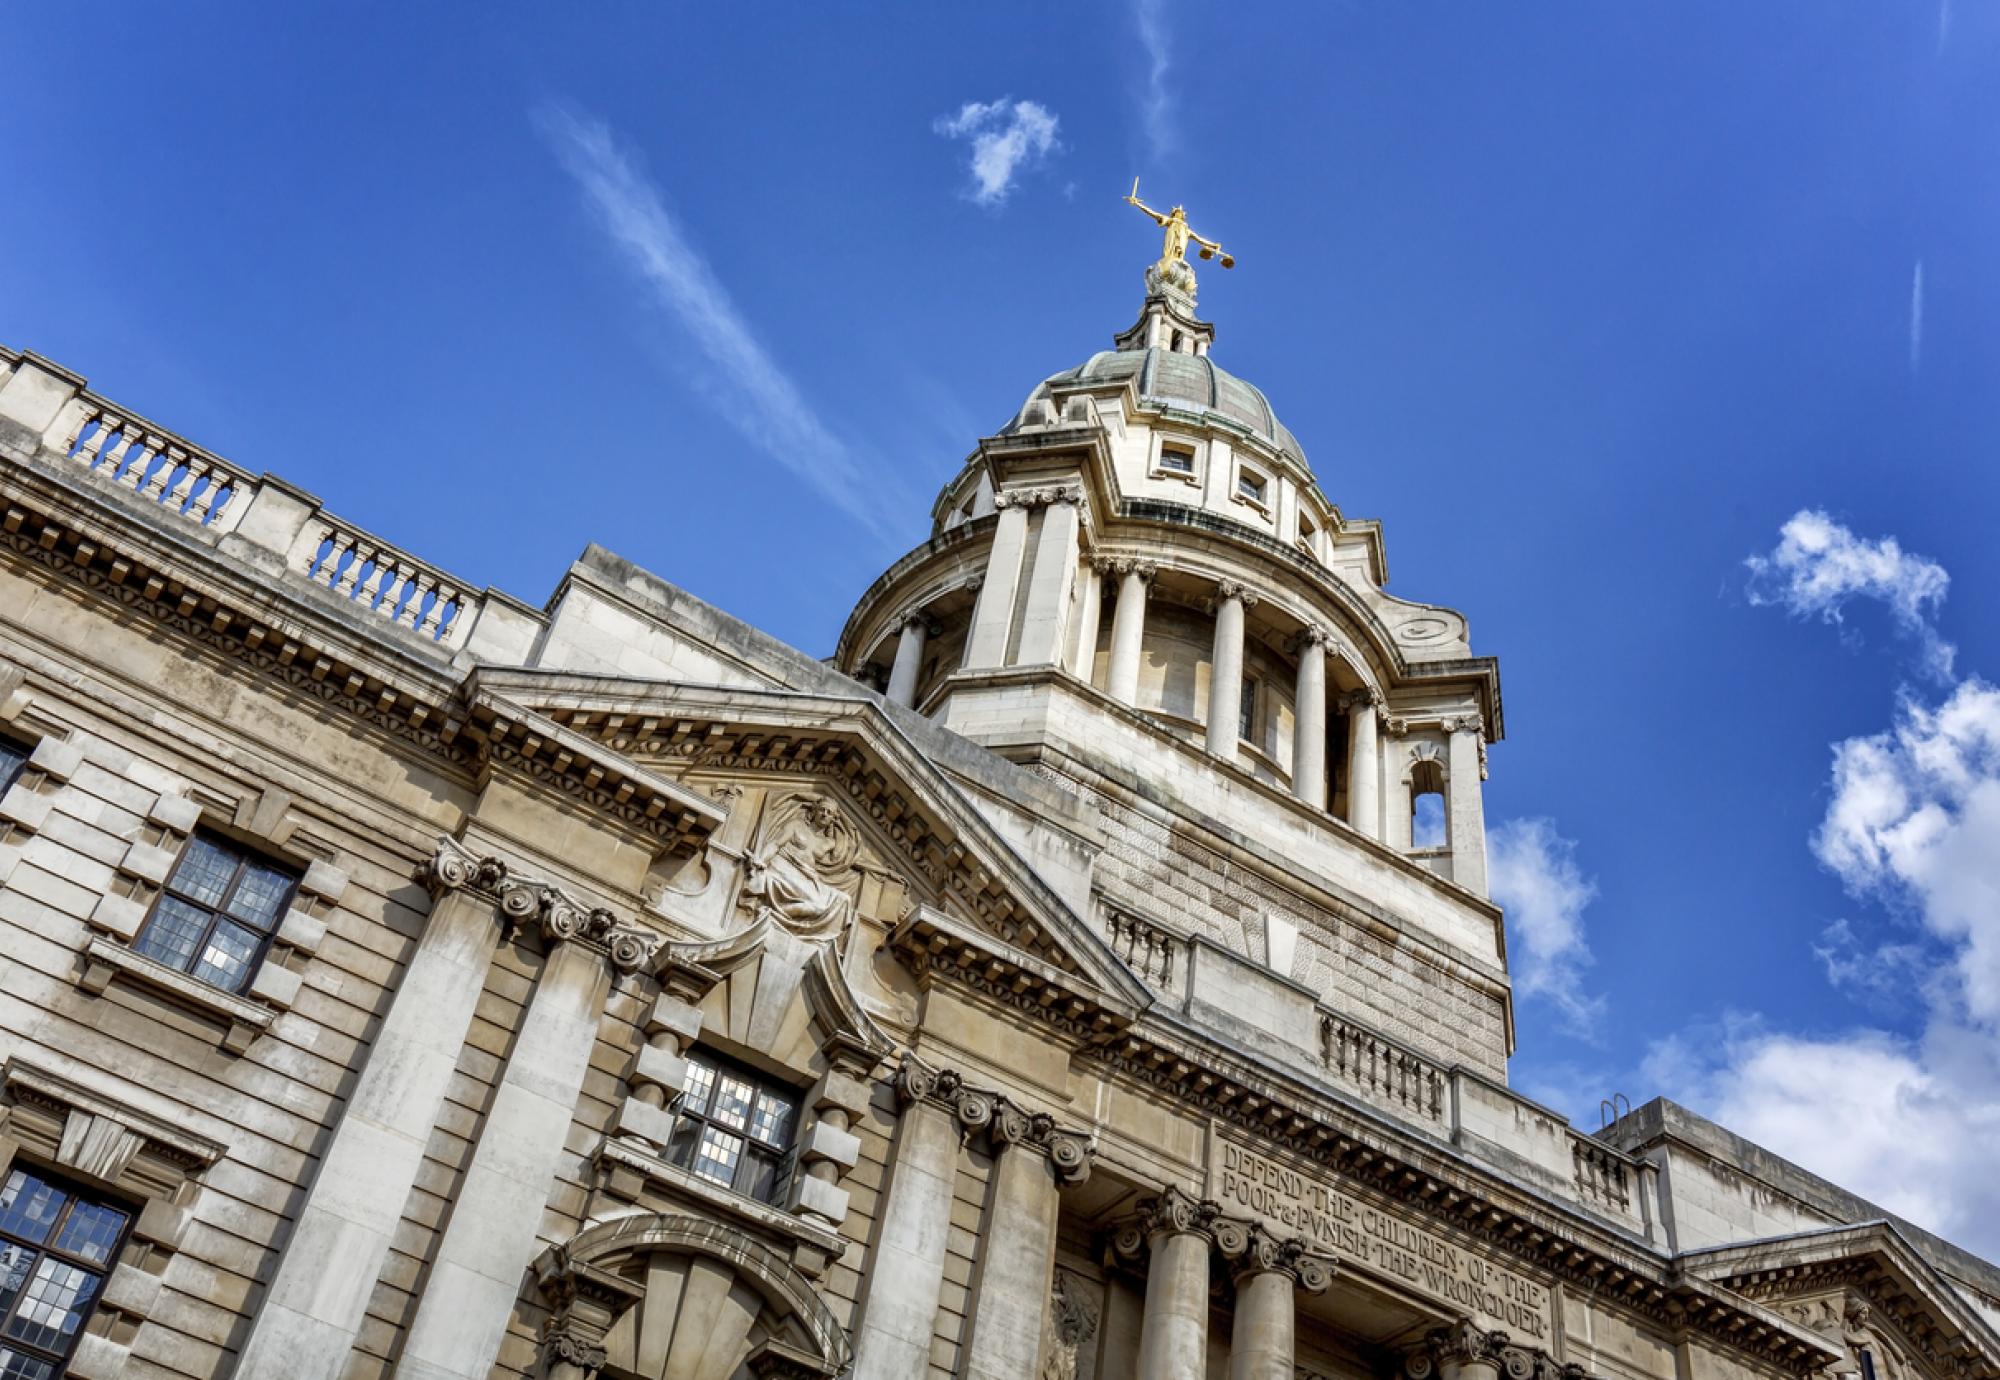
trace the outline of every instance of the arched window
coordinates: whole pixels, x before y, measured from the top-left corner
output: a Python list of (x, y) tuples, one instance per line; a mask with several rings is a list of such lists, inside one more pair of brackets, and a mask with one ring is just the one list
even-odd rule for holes
[(1412, 764), (1410, 773), (1411, 817), (1411, 844), (1414, 849), (1441, 849), (1449, 846), (1445, 802), (1445, 774), (1443, 764), (1435, 756), (1419, 757)]

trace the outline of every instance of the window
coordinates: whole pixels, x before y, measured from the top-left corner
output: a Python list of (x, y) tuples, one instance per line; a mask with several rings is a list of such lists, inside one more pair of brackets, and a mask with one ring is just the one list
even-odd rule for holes
[(1175, 446), (1162, 446), (1158, 469), (1167, 473), (1186, 476), (1195, 473), (1195, 456), (1193, 450)]
[(0, 1189), (0, 1376), (8, 1380), (52, 1380), (62, 1372), (101, 1289), (130, 1219), (124, 1210), (87, 1198), (23, 1168), (14, 1168)]
[(1255, 741), (1257, 681), (1247, 676), (1243, 678), (1239, 706), (1239, 738), (1245, 741)]
[(797, 1115), (797, 1094), (732, 1063), (702, 1051), (688, 1055), (689, 1073), (667, 1159), (704, 1179), (762, 1202), (775, 1202), (782, 1196), (792, 1165), (792, 1141)]
[(133, 945), (133, 950), (224, 991), (238, 992), (246, 985), (287, 906), (298, 880), (295, 874), (260, 861), (236, 845), (204, 832), (193, 835)]
[(1236, 492), (1239, 498), (1261, 507), (1266, 504), (1267, 482), (1263, 477), (1246, 468), (1239, 468), (1237, 477)]
[(19, 778), (29, 759), (30, 751), (10, 739), (0, 738), (0, 794), (4, 794)]
[(1299, 518), (1298, 546), (1310, 557), (1317, 560), (1317, 556), (1314, 543), (1317, 535), (1317, 526), (1302, 512)]

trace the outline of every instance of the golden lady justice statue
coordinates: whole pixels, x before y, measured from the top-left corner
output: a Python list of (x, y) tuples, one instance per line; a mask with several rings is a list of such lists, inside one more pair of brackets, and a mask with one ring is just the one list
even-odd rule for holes
[(1220, 257), (1220, 265), (1225, 269), (1234, 268), (1234, 257), (1222, 252), (1220, 244), (1191, 231), (1183, 206), (1175, 205), (1169, 213), (1163, 214), (1144, 204), (1137, 196), (1139, 179), (1135, 177), (1132, 190), (1125, 200), (1152, 218), (1166, 232), (1161, 263), (1183, 262), (1190, 239), (1199, 245), (1199, 257), (1205, 260)]

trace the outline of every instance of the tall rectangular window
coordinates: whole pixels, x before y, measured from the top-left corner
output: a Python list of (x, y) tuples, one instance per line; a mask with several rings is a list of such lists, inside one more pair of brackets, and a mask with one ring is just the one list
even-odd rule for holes
[(237, 992), (246, 986), (292, 896), (298, 876), (256, 858), (240, 847), (213, 835), (199, 833), (192, 836), (133, 945), (134, 950), (224, 991)]
[(128, 1213), (17, 1166), (0, 1189), (0, 1378), (7, 1380), (52, 1380), (61, 1374), (103, 1286), (130, 1220)]
[(1239, 706), (1239, 739), (1254, 742), (1256, 738), (1256, 698), (1257, 682), (1252, 678), (1247, 676), (1243, 678)]
[(688, 1054), (688, 1081), (677, 1110), (679, 1114), (666, 1158), (709, 1181), (764, 1202), (776, 1202), (783, 1194), (790, 1173), (798, 1103), (796, 1094), (736, 1064), (700, 1051)]

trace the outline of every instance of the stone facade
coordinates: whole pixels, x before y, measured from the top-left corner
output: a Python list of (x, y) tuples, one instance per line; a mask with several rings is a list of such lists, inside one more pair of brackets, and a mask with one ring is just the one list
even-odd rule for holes
[(1505, 1086), (1514, 1033), (1502, 914), (1486, 897), (1481, 782), (1504, 725), (1496, 662), (1473, 654), (1462, 615), (1388, 595), (1381, 530), (1334, 507), (1260, 392), (1216, 367), (1189, 291), (1156, 279), (1138, 323), (1086, 364), (1049, 378), (941, 491), (930, 537), (873, 584), (822, 664), (593, 546), (540, 609), (467, 583), (106, 398), (51, 361), (0, 350), (0, 1347), (13, 1376), (283, 1378), (1198, 1380), (1809, 1377), (1988, 1380), (2000, 1374), (2000, 1271), (1665, 1102), (1588, 1136)]

